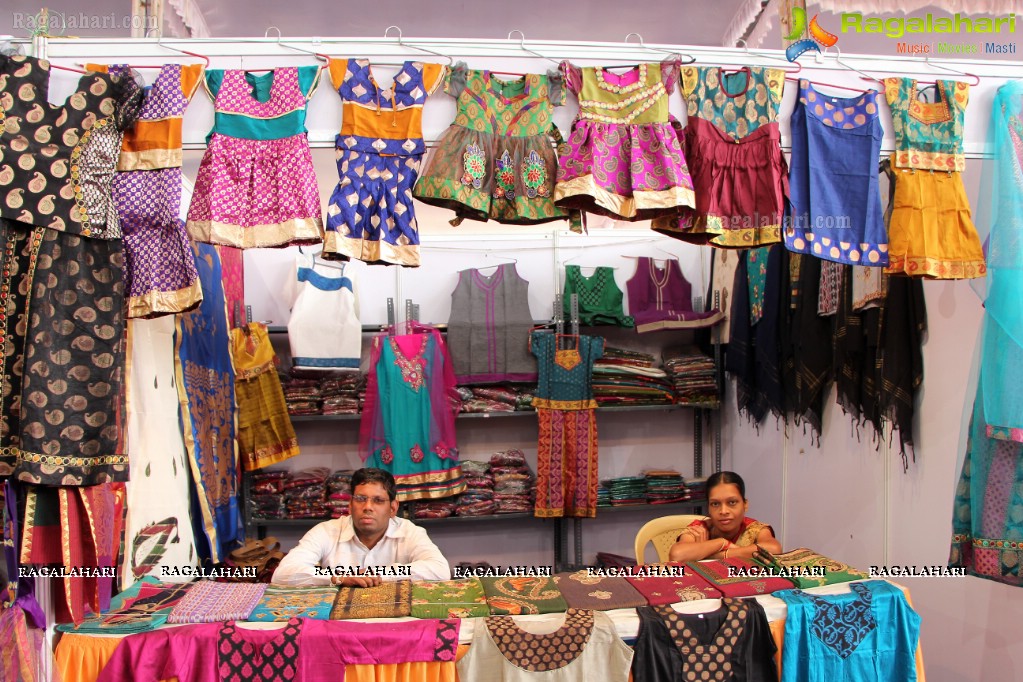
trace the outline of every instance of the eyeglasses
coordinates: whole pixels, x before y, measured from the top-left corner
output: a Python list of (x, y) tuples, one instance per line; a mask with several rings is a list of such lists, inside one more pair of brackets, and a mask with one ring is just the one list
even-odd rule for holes
[(380, 506), (391, 503), (388, 498), (373, 496), (375, 497), (369, 497), (365, 495), (358, 494), (352, 496), (352, 501), (361, 504), (366, 504), (367, 502), (371, 502), (375, 505)]

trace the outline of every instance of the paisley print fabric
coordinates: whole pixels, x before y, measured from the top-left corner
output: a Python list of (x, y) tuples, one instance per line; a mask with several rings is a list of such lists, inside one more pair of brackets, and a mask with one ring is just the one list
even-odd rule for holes
[(719, 67), (682, 67), (682, 87), (687, 103), (688, 121), (684, 130), (678, 129), (690, 167), (696, 199), (694, 209), (683, 209), (679, 219), (661, 218), (652, 224), (656, 231), (687, 242), (730, 248), (751, 248), (780, 241), (782, 217), (788, 192), (788, 170), (780, 145), (780, 133), (777, 118), (784, 82), (784, 71), (750, 66), (729, 74)]
[(412, 589), (412, 581), (408, 580), (384, 581), (380, 586), (367, 588), (343, 587), (338, 590), (330, 615), (330, 620), (407, 617), (411, 615)]
[(693, 183), (673, 125), (678, 122), (668, 112), (667, 101), (677, 79), (677, 62), (668, 61), (658, 64), (641, 64), (621, 75), (600, 67), (576, 67), (566, 62), (562, 65), (568, 87), (578, 95), (580, 110), (569, 137), (559, 148), (559, 163), (555, 199), (557, 205), (630, 221), (658, 218), (676, 218), (682, 208), (694, 206)]
[(965, 112), (969, 98), (969, 83), (947, 80), (938, 80), (934, 87), (934, 102), (923, 101), (919, 96), (917, 81), (909, 78), (891, 77), (884, 80), (886, 97), (891, 109), (893, 127), (896, 139), (895, 168), (913, 168), (919, 170), (951, 171), (962, 172), (965, 168), (965, 156), (963, 152), (963, 143)]
[(481, 580), (492, 615), (514, 615), (564, 612), (568, 607), (553, 577), (483, 577)]
[(45, 230), (39, 247), (28, 311), (21, 409), (21, 442), (14, 476), (25, 482), (46, 485), (91, 485), (128, 479), (128, 459), (124, 436), (125, 408), (124, 376), (126, 339), (123, 312), (123, 259), (120, 241), (85, 239), (77, 235)]
[(28, 300), (45, 228), (34, 228), (0, 217), (0, 245), (3, 249), (2, 264), (0, 271), (0, 368), (0, 381), (2, 385), (0, 392), (0, 476), (7, 477), (13, 473), (21, 447), (21, 410), (25, 339), (28, 325), (27, 312)]
[(122, 79), (103, 73), (90, 72), (80, 78), (77, 88), (61, 106), (48, 103), (50, 66), (48, 61), (20, 55), (0, 56), (0, 216), (31, 225), (44, 226), (56, 231), (103, 239), (117, 239), (121, 236), (115, 205), (111, 198), (111, 185), (121, 144), (122, 131), (135, 121), (141, 102), (141, 91), (131, 79)]
[(256, 622), (285, 621), (295, 618), (303, 618), (323, 620), (328, 619), (338, 591), (338, 587), (283, 587), (271, 585), (267, 587), (260, 601), (247, 619)]

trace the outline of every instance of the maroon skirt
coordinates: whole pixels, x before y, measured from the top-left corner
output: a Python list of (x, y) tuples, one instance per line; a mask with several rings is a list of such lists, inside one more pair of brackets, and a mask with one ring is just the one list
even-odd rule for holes
[(683, 210), (679, 218), (658, 219), (653, 222), (653, 229), (668, 236), (692, 243), (731, 248), (748, 248), (781, 242), (782, 217), (788, 194), (788, 170), (780, 145), (780, 132), (777, 122), (764, 125), (745, 137), (737, 140), (730, 138), (711, 123), (701, 118), (690, 117), (686, 129), (678, 131), (683, 141), (695, 192), (695, 208)]

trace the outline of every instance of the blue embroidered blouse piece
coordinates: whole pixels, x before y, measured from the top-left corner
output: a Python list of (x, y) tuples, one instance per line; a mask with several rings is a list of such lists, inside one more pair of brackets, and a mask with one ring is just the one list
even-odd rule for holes
[(919, 638), (920, 617), (909, 605), (902, 591), (884, 580), (849, 583), (850, 592), (818, 596), (799, 590), (783, 590), (772, 595), (785, 601), (788, 608), (782, 657), (782, 682), (914, 682), (917, 678), (915, 656)]

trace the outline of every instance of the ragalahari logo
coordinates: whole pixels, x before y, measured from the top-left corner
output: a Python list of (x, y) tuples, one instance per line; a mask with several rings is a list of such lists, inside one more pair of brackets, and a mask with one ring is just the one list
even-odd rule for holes
[[(814, 15), (811, 21), (807, 24), (805, 8), (795, 7), (791, 11), (791, 31), (784, 39), (788, 41), (797, 41), (786, 47), (786, 57), (790, 62), (794, 62), (803, 54), (809, 51), (821, 52), (821, 47), (826, 48), (834, 46), (838, 41), (838, 36), (823, 29), (818, 22), (818, 15)], [(808, 38), (803, 36), (808, 34)]]

